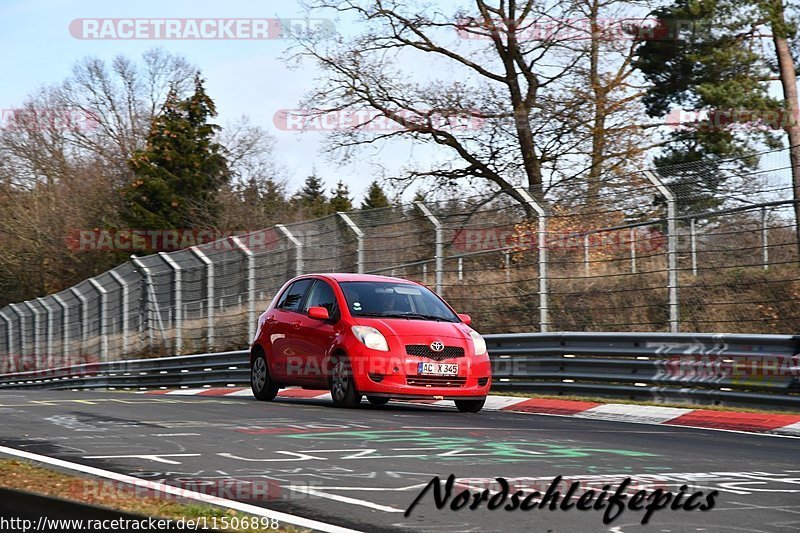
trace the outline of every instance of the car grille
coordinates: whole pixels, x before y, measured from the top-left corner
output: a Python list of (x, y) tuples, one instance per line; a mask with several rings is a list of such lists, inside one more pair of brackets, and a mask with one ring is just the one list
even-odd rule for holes
[(463, 387), (466, 383), (466, 377), (450, 376), (436, 376), (420, 375), (418, 376), (407, 376), (406, 381), (407, 385), (417, 386), (438, 387)]
[(445, 346), (442, 352), (434, 352), (428, 345), (418, 344), (406, 345), (406, 353), (409, 355), (428, 358), (433, 360), (440, 361), (447, 359), (464, 357), (465, 353), (464, 349), (462, 347), (450, 346)]

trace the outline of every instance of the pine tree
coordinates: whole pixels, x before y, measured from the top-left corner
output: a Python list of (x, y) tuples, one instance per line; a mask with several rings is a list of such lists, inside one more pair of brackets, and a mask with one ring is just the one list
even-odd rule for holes
[(212, 140), (219, 127), (207, 121), (216, 115), (215, 105), (205, 90), (199, 74), (195, 77), (195, 93), (182, 101), (174, 90), (169, 93), (161, 113), (153, 120), (146, 148), (135, 153), (129, 162), (134, 174), (133, 181), (122, 190), (126, 210), (123, 215), (125, 222), (134, 228), (149, 229), (188, 228), (199, 224), (212, 225), (219, 213), (216, 194), (229, 178), (228, 166), (220, 145)]
[(307, 217), (318, 218), (327, 215), (331, 213), (331, 205), (326, 196), (323, 181), (314, 174), (307, 177), (304, 185), (294, 198), (296, 202)]
[(386, 195), (380, 186), (377, 181), (373, 181), (368, 188), (367, 194), (361, 205), (361, 209), (369, 209), (390, 207), (390, 203)]
[(352, 201), (349, 195), (349, 188), (341, 180), (337, 183), (337, 187), (333, 191), (333, 196), (330, 201), (330, 205), (333, 212), (343, 212), (353, 210)]

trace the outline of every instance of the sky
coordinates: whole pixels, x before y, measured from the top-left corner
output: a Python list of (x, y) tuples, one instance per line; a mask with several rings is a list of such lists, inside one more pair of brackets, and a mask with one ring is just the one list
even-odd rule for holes
[(307, 175), (315, 171), (331, 189), (339, 179), (347, 183), (354, 196), (361, 197), (370, 182), (380, 177), (373, 163), (377, 161), (397, 169), (409, 164), (421, 151), (398, 149), (362, 152), (355, 162), (340, 166), (329, 156), (321, 152), (323, 134), (280, 130), (274, 123), (275, 113), (285, 109), (298, 109), (301, 97), (313, 87), (315, 71), (311, 64), (293, 68), (286, 61), (291, 40), (279, 38), (243, 40), (161, 39), (79, 39), (71, 34), (71, 26), (86, 29), (86, 24), (75, 26), (75, 19), (247, 18), (299, 19), (310, 15), (312, 23), (332, 24), (337, 31), (347, 33), (357, 28), (347, 26), (346, 21), (331, 19), (329, 13), (307, 13), (298, 1), (253, 1), (249, 0), (207, 1), (168, 1), (140, 0), (135, 3), (88, 0), (67, 2), (52, 0), (0, 0), (0, 47), (3, 63), (0, 91), (0, 109), (14, 109), (22, 105), (26, 96), (41, 86), (55, 84), (69, 76), (73, 65), (82, 58), (90, 56), (108, 61), (121, 54), (136, 60), (148, 49), (158, 47), (183, 56), (200, 68), (206, 80), (207, 91), (216, 103), (219, 114), (217, 123), (225, 125), (247, 114), (253, 123), (268, 130), (276, 140), (274, 159), (284, 168), (289, 191), (298, 190)]

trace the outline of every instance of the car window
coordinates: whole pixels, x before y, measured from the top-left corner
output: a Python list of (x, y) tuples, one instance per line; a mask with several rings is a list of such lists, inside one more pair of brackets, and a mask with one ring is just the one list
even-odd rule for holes
[(314, 280), (312, 279), (302, 279), (293, 283), (288, 287), (279, 300), (276, 307), (283, 310), (292, 311), (298, 311), (303, 297), (307, 289)]
[(440, 319), (450, 321), (458, 321), (457, 316), (441, 299), (428, 289), (423, 286), (389, 282), (342, 282), (341, 285), (350, 313), (355, 316), (388, 316), (419, 315), (433, 319)]
[(303, 311), (307, 312), (309, 307), (323, 307), (327, 309), (330, 317), (334, 318), (337, 310), (335, 294), (331, 286), (326, 282), (321, 280), (317, 280), (309, 293), (309, 295), (306, 299)]

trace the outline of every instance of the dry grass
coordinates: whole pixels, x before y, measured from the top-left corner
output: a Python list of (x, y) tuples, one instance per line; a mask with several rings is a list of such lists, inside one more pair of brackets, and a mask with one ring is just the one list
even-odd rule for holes
[[(129, 494), (124, 490), (104, 490), (104, 485), (94, 486), (97, 490), (84, 490), (87, 486), (92, 487), (96, 480), (71, 475), (41, 467), (28, 462), (10, 459), (0, 459), (0, 486), (7, 488), (21, 490), (109, 508), (138, 515), (177, 520), (182, 518), (193, 519), (204, 517), (208, 519), (225, 517), (241, 517), (250, 516), (231, 509), (223, 509), (206, 505), (192, 504), (159, 498), (138, 496), (131, 490)], [(245, 533), (261, 533), (265, 529), (249, 528), (229, 529), (221, 530)], [(297, 529), (283, 527), (277, 531), (297, 532)]]

